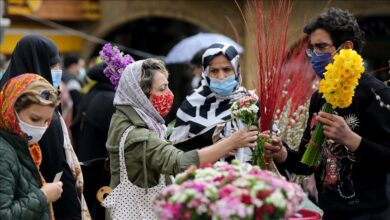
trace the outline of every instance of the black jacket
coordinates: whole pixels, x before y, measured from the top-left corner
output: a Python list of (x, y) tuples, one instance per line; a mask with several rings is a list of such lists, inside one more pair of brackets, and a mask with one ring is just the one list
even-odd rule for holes
[(309, 110), (309, 117), (305, 131), (298, 152), (288, 150), (288, 156), (286, 161), (282, 164), (284, 168), (298, 174), (309, 174), (314, 172), (315, 174), (319, 198), (319, 205), (324, 211), (325, 215), (325, 219), (353, 219), (358, 216), (376, 214), (382, 210), (388, 209), (376, 219), (390, 219), (390, 178), (388, 178), (390, 167), (390, 111), (380, 106), (374, 95), (373, 90), (380, 96), (385, 103), (390, 103), (390, 89), (382, 82), (367, 74), (363, 74), (355, 91), (355, 95), (351, 105), (344, 109), (336, 109), (337, 113), (345, 118), (353, 119), (357, 119), (358, 122), (352, 130), (363, 138), (358, 148), (355, 152), (351, 153), (343, 146), (333, 144), (323, 149), (320, 165), (313, 169), (304, 165), (300, 162), (306, 146), (310, 139), (311, 126), (310, 126), (313, 114), (318, 112), (325, 101), (318, 92), (314, 93), (311, 99)]
[(115, 110), (113, 103), (115, 92), (115, 87), (111, 85), (110, 81), (103, 74), (103, 70), (106, 65), (104, 64), (100, 64), (91, 69), (88, 73), (88, 77), (98, 82), (96, 83), (82, 99), (79, 106), (77, 115), (75, 116), (71, 126), (73, 140), (79, 160), (84, 162), (90, 160), (106, 156), (107, 152), (105, 147), (105, 143), (107, 139), (107, 135), (110, 123), (111, 117)]

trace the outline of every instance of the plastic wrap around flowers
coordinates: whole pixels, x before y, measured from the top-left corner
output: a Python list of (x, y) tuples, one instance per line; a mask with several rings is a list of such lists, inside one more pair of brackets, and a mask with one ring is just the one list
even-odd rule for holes
[(244, 219), (283, 219), (288, 217), (297, 212), (304, 198), (304, 194), (300, 186), (294, 183), (289, 182), (273, 173), (245, 163), (239, 163), (233, 160), (233, 164), (229, 164), (225, 162), (217, 162), (214, 166), (210, 165), (197, 169), (193, 166), (177, 176), (175, 184), (170, 185), (154, 201), (155, 209), (161, 220), (182, 219), (211, 219), (215, 220)]
[(134, 62), (134, 60), (131, 56), (127, 54), (125, 55), (115, 46), (110, 46), (112, 45), (108, 43), (103, 46), (102, 52), (101, 50), (100, 53), (100, 58), (106, 62), (107, 63), (107, 67), (103, 71), (106, 77), (110, 79), (111, 84), (117, 87), (119, 83), (120, 78), (123, 72), (127, 65)]

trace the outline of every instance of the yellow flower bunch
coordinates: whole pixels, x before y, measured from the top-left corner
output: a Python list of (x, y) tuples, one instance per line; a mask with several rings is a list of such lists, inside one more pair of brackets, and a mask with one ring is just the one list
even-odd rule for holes
[(320, 82), (319, 89), (319, 93), (323, 93), (323, 96), (328, 103), (332, 105), (332, 108), (343, 108), (347, 107), (352, 103), (352, 99), (354, 95), (354, 91), (362, 74), (365, 70), (363, 60), (361, 56), (354, 50), (350, 49), (342, 49), (339, 54), (336, 54), (333, 58), (334, 62), (327, 65), (326, 67), (326, 71), (324, 74), (324, 78)]

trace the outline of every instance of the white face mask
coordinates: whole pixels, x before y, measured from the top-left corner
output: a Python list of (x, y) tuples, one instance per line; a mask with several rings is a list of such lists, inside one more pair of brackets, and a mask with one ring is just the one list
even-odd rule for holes
[(47, 125), (42, 127), (38, 126), (34, 126), (22, 121), (19, 117), (17, 113), (16, 115), (17, 117), (19, 122), (19, 126), (22, 132), (24, 132), (28, 137), (28, 143), (29, 145), (38, 143), (47, 129), (48, 127)]
[(53, 85), (53, 87), (58, 89), (61, 83), (62, 71), (61, 69), (52, 69), (51, 72), (52, 79)]

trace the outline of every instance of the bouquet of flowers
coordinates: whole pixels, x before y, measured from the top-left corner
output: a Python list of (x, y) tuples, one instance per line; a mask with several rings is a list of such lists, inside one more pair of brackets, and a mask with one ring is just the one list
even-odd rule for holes
[(256, 103), (258, 102), (258, 98), (257, 97), (254, 93), (254, 91), (250, 91), (246, 93), (246, 95), (241, 98), (233, 103), (231, 107), (231, 112), (232, 118), (240, 119), (243, 123), (249, 127), (249, 126), (253, 125), (257, 125), (257, 116), (259, 109), (259, 108)]
[(101, 51), (100, 52), (100, 58), (106, 62), (107, 63), (107, 67), (103, 71), (106, 77), (107, 76), (110, 80), (112, 85), (116, 87), (118, 86), (120, 78), (123, 72), (127, 65), (134, 62), (134, 60), (131, 56), (127, 54), (125, 55), (119, 50), (117, 46), (110, 46), (112, 45), (108, 43), (103, 46), (103, 50)]
[[(362, 57), (355, 51), (351, 49), (342, 49), (339, 54), (336, 54), (333, 58), (334, 62), (327, 65), (324, 77), (320, 82), (319, 89), (319, 93), (322, 93), (326, 101), (326, 102), (322, 107), (322, 111), (329, 113), (333, 113), (335, 108), (346, 108), (352, 103), (352, 99), (354, 95), (354, 91), (362, 74), (365, 70)], [(323, 124), (318, 121), (309, 143), (301, 160), (301, 162), (309, 166), (313, 166), (318, 163), (325, 138), (323, 131)]]
[[(249, 91), (246, 95), (241, 98), (233, 103), (231, 107), (231, 112), (232, 118), (241, 120), (243, 124), (245, 124), (248, 128), (252, 125), (257, 125), (257, 123), (259, 108), (257, 104), (258, 103), (258, 99), (254, 92), (255, 91)], [(264, 140), (259, 136), (257, 143), (257, 145), (254, 150), (252, 156), (253, 160), (253, 164), (257, 165), (264, 169), (267, 163), (264, 157)]]
[(240, 163), (234, 160), (231, 165), (225, 162), (218, 162), (213, 165), (207, 165), (201, 168), (191, 167), (183, 173), (177, 176), (175, 184), (169, 185), (154, 201), (155, 209), (161, 220), (180, 219), (207, 219), (224, 220), (235, 219), (239, 220), (266, 219), (281, 219), (289, 217), (299, 209), (300, 205), (304, 198), (304, 194), (299, 185), (289, 182), (273, 173), (268, 171), (262, 170), (258, 167), (245, 163)]

